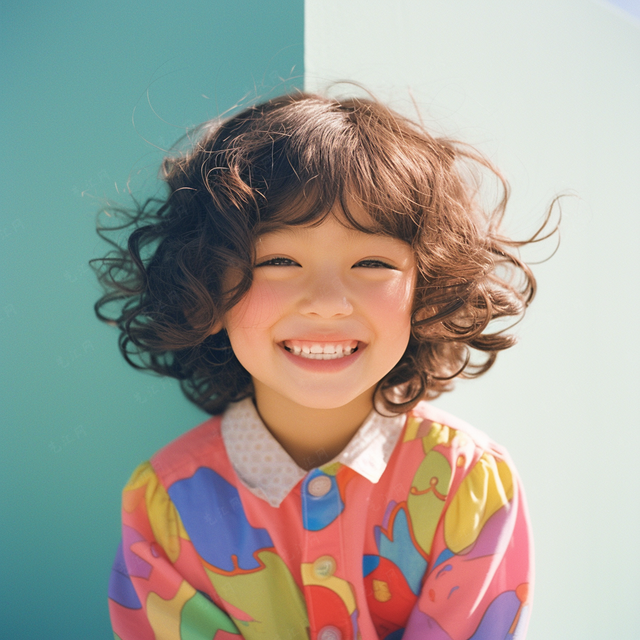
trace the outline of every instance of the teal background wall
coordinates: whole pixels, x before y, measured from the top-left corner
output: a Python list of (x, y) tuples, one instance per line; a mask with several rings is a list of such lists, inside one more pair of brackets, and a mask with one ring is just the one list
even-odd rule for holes
[(19, 2), (4, 0), (0, 20), (1, 67), (0, 246), (1, 443), (0, 448), (0, 545), (2, 556), (0, 636), (13, 639), (112, 638), (106, 603), (108, 576), (119, 537), (119, 493), (134, 467), (168, 441), (202, 420), (204, 415), (187, 403), (175, 384), (133, 371), (117, 353), (116, 332), (94, 319), (92, 306), (99, 293), (87, 261), (103, 252), (95, 232), (95, 215), (106, 199), (127, 202), (122, 193), (129, 179), (137, 194), (153, 193), (162, 152), (191, 126), (231, 108), (239, 100), (303, 85), (303, 0), (220, 0), (173, 2), (158, 0), (94, 2)]
[[(572, 190), (580, 197), (565, 203), (560, 250), (552, 260), (535, 268), (540, 291), (527, 319), (518, 327), (521, 344), (499, 357), (496, 367), (480, 380), (464, 382), (437, 403), (482, 429), (509, 448), (523, 479), (531, 511), (536, 549), (536, 590), (528, 639), (636, 640), (640, 630), (640, 556), (636, 550), (640, 525), (640, 423), (638, 407), (640, 341), (638, 333), (640, 265), (640, 14), (637, 1), (529, 0), (305, 0), (305, 87), (314, 89), (340, 78), (357, 80), (407, 114), (416, 116), (412, 95), (429, 127), (479, 146), (505, 173), (514, 188), (508, 230), (522, 237), (535, 226), (555, 193)], [(541, 257), (540, 252), (526, 252), (530, 260)]]

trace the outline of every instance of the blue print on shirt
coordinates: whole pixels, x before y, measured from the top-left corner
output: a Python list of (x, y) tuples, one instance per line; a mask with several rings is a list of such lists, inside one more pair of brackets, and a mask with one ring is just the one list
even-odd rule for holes
[(249, 571), (260, 568), (261, 564), (256, 560), (255, 555), (259, 550), (273, 548), (273, 543), (266, 529), (252, 527), (247, 520), (237, 489), (210, 468), (201, 467), (189, 478), (175, 482), (168, 490), (169, 495), (179, 513), (184, 526), (194, 546), (201, 557), (210, 564), (226, 572), (235, 572), (239, 569)]
[(509, 632), (520, 609), (521, 604), (515, 592), (513, 591), (506, 591), (495, 598), (488, 607), (476, 631), (469, 640), (511, 640), (517, 636)]
[(363, 555), (363, 577), (367, 576), (379, 566), (380, 562), (380, 556), (376, 555)]
[(413, 593), (419, 595), (422, 579), (427, 568), (427, 562), (416, 549), (412, 541), (407, 516), (404, 509), (398, 509), (392, 523), (391, 538), (382, 532), (380, 527), (375, 527), (374, 532), (377, 545), (381, 556), (391, 561), (400, 569)]
[(127, 570), (123, 550), (122, 541), (119, 545), (110, 576), (108, 591), (109, 598), (121, 605), (130, 609), (141, 609), (142, 606), (136, 593), (130, 577)]

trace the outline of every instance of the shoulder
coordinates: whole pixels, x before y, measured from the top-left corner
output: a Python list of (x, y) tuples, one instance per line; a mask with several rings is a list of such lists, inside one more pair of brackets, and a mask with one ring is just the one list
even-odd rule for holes
[(157, 452), (150, 460), (150, 465), (165, 486), (169, 486), (178, 480), (192, 476), (199, 468), (212, 465), (214, 461), (223, 463), (226, 458), (221, 431), (221, 416), (214, 416), (180, 436)]
[[(406, 457), (413, 456), (414, 467), (408, 503), (409, 511), (430, 513), (437, 506), (438, 513), (445, 509), (444, 523), (448, 548), (458, 553), (473, 544), (485, 524), (493, 517), (498, 522), (519, 506), (522, 496), (519, 477), (511, 459), (505, 448), (495, 443), (488, 435), (455, 417), (426, 403), (420, 403), (408, 416), (402, 441), (407, 447)], [(508, 518), (509, 526), (513, 526), (512, 518)], [(408, 470), (412, 465), (406, 464)]]
[(471, 501), (478, 499), (482, 504), (492, 496), (496, 498), (496, 504), (510, 499), (519, 482), (517, 471), (506, 449), (493, 441), (487, 434), (450, 414), (426, 403), (420, 403), (408, 414), (402, 440), (405, 453), (400, 455), (398, 463), (408, 472), (413, 468), (413, 481), (425, 485), (425, 491), (434, 477), (439, 477), (443, 482), (450, 500), (456, 493), (469, 496)]
[(471, 446), (479, 452), (491, 454), (501, 458), (509, 457), (506, 449), (491, 439), (487, 434), (461, 419), (426, 402), (420, 402), (415, 408), (408, 413), (403, 440), (405, 442), (417, 439), (435, 439), (441, 442), (446, 441), (450, 444), (464, 445)]

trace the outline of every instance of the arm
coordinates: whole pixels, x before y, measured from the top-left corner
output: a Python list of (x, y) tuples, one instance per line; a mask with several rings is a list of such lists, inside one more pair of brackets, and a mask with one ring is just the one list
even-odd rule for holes
[(532, 568), (531, 537), (524, 498), (517, 475), (510, 461), (499, 454), (484, 453), (471, 468), (457, 488), (448, 498), (434, 538), (428, 570), (417, 602), (411, 614), (402, 640), (524, 640), (531, 606)]
[(177, 511), (149, 463), (145, 463), (135, 471), (123, 493), (123, 535), (112, 570), (109, 586), (109, 608), (115, 639), (127, 640), (225, 640), (241, 636), (231, 620), (210, 598), (211, 585), (193, 554), (192, 548)]

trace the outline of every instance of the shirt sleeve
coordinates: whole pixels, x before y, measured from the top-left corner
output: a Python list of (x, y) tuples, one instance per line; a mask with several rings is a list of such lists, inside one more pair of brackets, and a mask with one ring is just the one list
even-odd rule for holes
[(122, 538), (111, 573), (109, 588), (109, 608), (115, 640), (228, 640), (241, 637), (236, 627), (227, 614), (215, 604), (206, 592), (206, 576), (198, 574), (198, 564), (190, 556), (190, 542), (176, 509), (150, 463), (144, 463), (135, 471), (123, 492), (122, 517)]
[(485, 452), (476, 461), (457, 486), (453, 483), (434, 537), (427, 571), (418, 600), (412, 611), (403, 635), (403, 640), (521, 640), (525, 638), (531, 605), (533, 572), (531, 535), (524, 497), (517, 474), (510, 460), (498, 452)]

